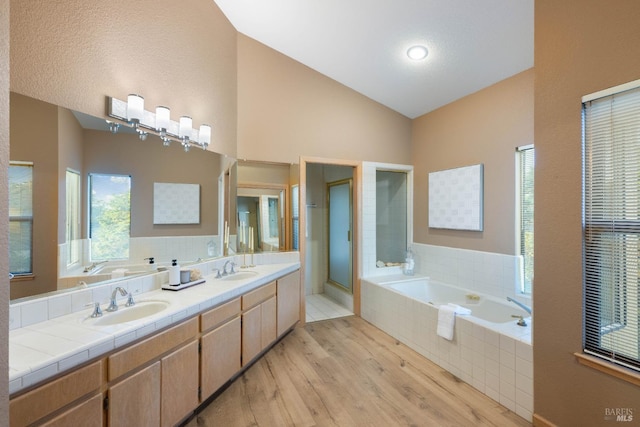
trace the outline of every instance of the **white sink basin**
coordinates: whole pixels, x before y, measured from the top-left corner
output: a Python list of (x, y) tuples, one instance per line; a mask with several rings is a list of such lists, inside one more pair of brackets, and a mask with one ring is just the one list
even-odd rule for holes
[(98, 326), (116, 325), (122, 323), (138, 320), (161, 312), (170, 306), (170, 302), (159, 300), (150, 300), (146, 301), (137, 302), (136, 305), (129, 307), (121, 307), (117, 312), (111, 312), (103, 311), (103, 316), (98, 318), (89, 318), (85, 320), (85, 322)]
[(232, 274), (222, 277), (221, 281), (222, 280), (229, 281), (237, 281), (250, 279), (256, 277), (259, 273), (256, 271), (243, 271), (236, 273)]

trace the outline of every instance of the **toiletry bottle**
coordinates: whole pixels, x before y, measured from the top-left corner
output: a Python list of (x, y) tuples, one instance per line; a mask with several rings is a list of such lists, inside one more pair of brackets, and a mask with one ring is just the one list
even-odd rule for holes
[(180, 267), (177, 263), (177, 259), (173, 259), (172, 262), (171, 266), (169, 269), (169, 285), (173, 286), (177, 286), (181, 284), (180, 277)]
[(413, 254), (410, 248), (408, 248), (406, 255), (405, 263), (403, 273), (406, 275), (410, 275), (411, 277), (414, 273), (415, 262), (413, 256)]

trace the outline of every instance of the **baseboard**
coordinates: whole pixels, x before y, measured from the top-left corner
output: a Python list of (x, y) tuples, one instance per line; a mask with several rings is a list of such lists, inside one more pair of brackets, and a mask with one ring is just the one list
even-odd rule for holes
[(534, 427), (557, 427), (556, 425), (545, 418), (539, 415), (534, 413), (532, 418)]

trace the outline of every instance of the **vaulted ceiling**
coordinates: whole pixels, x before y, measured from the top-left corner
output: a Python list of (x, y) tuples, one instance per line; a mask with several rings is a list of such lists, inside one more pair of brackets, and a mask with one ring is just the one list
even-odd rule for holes
[[(410, 118), (417, 117), (520, 72), (533, 67), (534, 0), (278, 0), (214, 0), (239, 32), (264, 44), (386, 106)], [(412, 45), (425, 45), (429, 52), (425, 60), (409, 60), (406, 52)]]

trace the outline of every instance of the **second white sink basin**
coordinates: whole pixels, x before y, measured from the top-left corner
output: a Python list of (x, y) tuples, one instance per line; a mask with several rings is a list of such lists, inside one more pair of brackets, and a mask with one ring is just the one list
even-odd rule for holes
[(249, 279), (253, 278), (259, 274), (257, 271), (243, 271), (236, 273), (232, 274), (222, 277), (222, 280), (229, 281), (237, 281)]
[(100, 326), (116, 325), (122, 323), (138, 320), (161, 312), (170, 306), (170, 302), (159, 300), (150, 300), (148, 301), (141, 301), (130, 307), (122, 307), (116, 312), (104, 312), (103, 316), (99, 318), (89, 318), (85, 320), (93, 325)]

